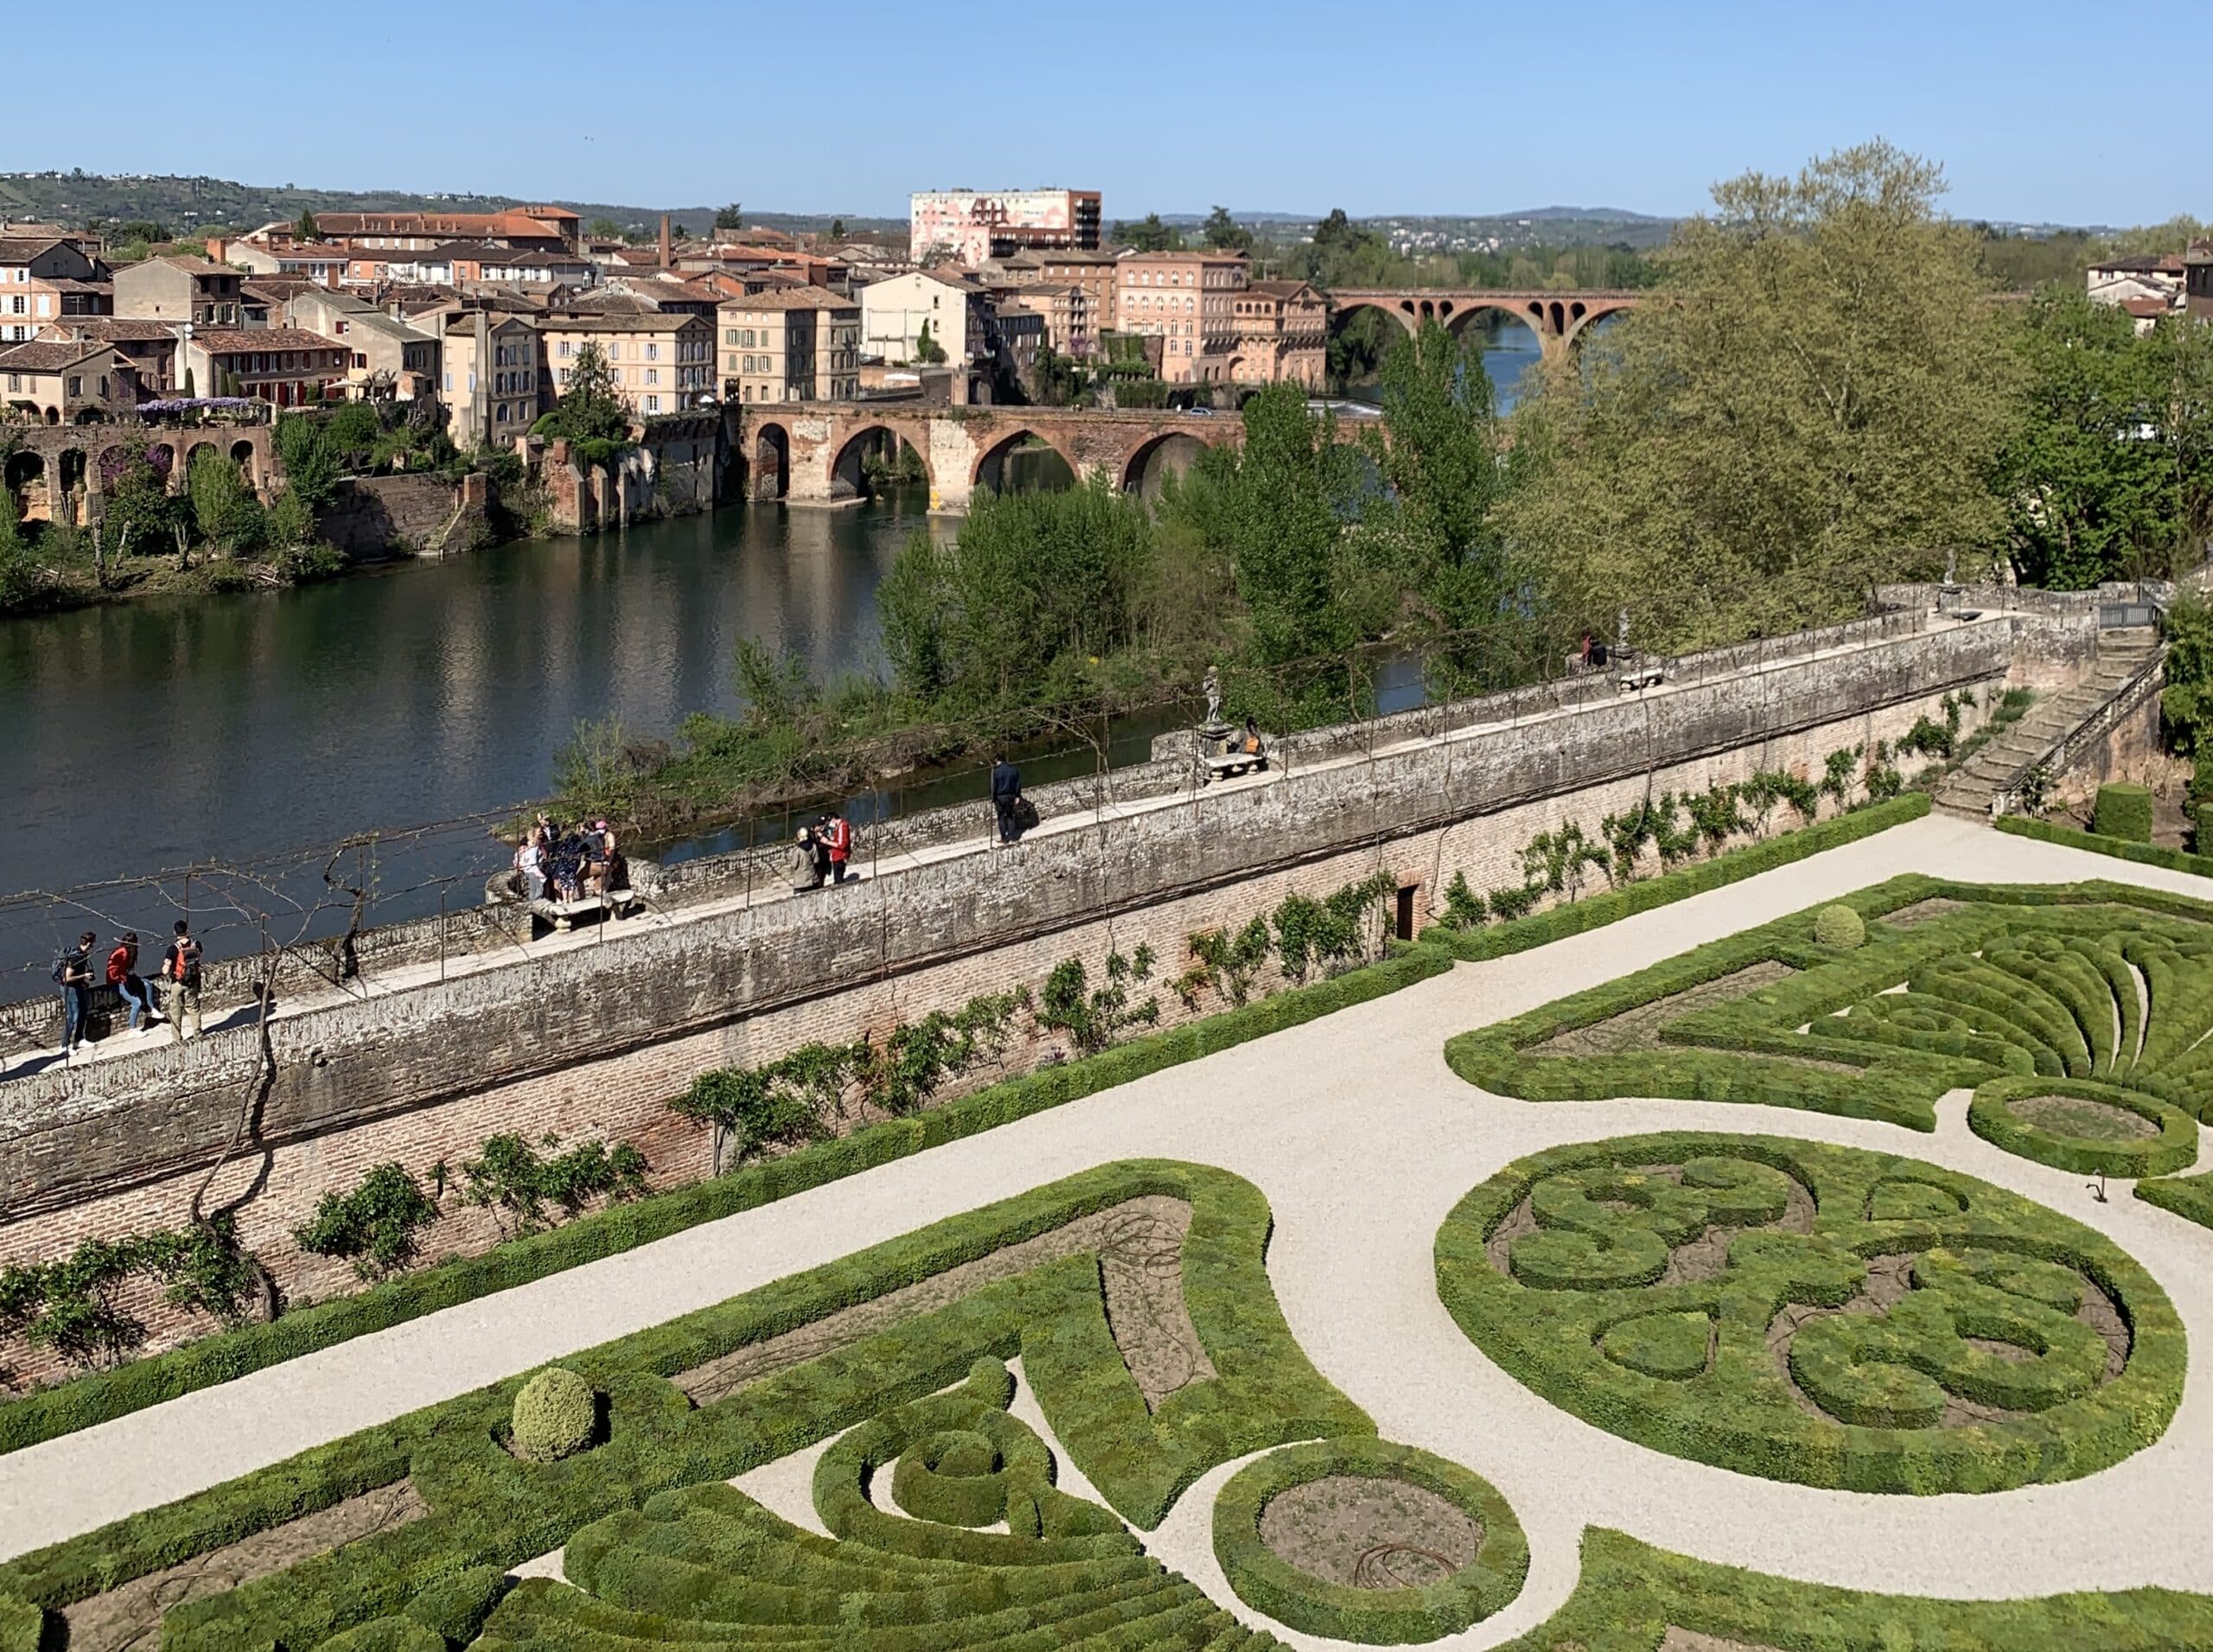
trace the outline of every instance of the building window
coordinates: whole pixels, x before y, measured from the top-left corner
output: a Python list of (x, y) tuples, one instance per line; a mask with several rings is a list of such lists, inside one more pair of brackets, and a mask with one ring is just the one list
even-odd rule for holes
[(656, 395), (651, 395), (645, 398), (645, 411), (649, 414), (657, 414), (661, 411), (660, 398)]
[(657, 342), (648, 341), (644, 346), (646, 360), (658, 360), (660, 357), (660, 347)]
[[(659, 382), (658, 368), (648, 367), (645, 371), (645, 384), (650, 386), (657, 386)], [(656, 398), (651, 399), (658, 401)]]
[(80, 397), (82, 393), (82, 380), (80, 376), (72, 375), (67, 378), (66, 393), (68, 398), (73, 399)]

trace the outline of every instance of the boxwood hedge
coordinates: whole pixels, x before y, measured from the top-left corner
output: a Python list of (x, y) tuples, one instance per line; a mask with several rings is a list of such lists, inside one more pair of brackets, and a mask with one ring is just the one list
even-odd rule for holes
[(1803, 1583), (1701, 1561), (1653, 1547), (1618, 1532), (1591, 1528), (1582, 1540), (1580, 1574), (1572, 1597), (1548, 1622), (1502, 1649), (1508, 1652), (1657, 1652), (1672, 1628), (1732, 1644), (1844, 1652), (1938, 1648), (1957, 1652), (2213, 1652), (2213, 1598), (2152, 1588), (2076, 1593), (2008, 1600), (1955, 1600), (1875, 1593)]
[[(1802, 1107), (1933, 1130), (1936, 1100), (1951, 1089), (2033, 1074), (2122, 1084), (2197, 1117), (2213, 1106), (2213, 1044), (2197, 1042), (2213, 1016), (2213, 905), (2105, 881), (2054, 886), (1992, 886), (1905, 875), (1846, 897), (1868, 926), (1865, 945), (1842, 952), (1819, 944), (1814, 908), (1746, 930), (1448, 1042), (1447, 1062), (1465, 1079), (1493, 1092), (1541, 1100), (1655, 1095)], [(1713, 984), (1758, 965), (1781, 966), (1787, 975), (1662, 1022), (1653, 1047), (1585, 1056), (1547, 1052), (1547, 1042)], [(1910, 925), (1885, 922), (1886, 916), (1933, 901), (1949, 907)], [(2148, 1014), (2135, 984), (2140, 974), (2148, 987)]]
[[(2178, 1403), (2186, 1355), (2178, 1315), (2149, 1274), (2103, 1235), (2003, 1190), (1913, 1159), (1784, 1139), (1680, 1132), (1573, 1145), (1521, 1159), (1470, 1192), (1446, 1219), (1435, 1244), (1438, 1289), (1448, 1311), (1488, 1355), (1536, 1392), (1598, 1426), (1668, 1453), (1779, 1480), (1872, 1492), (1986, 1491), (2076, 1477), (2119, 1461), (2160, 1437)], [(1869, 1290), (1870, 1260), (1877, 1258), (1911, 1258), (1886, 1266), (1886, 1311), (1817, 1314), (1795, 1329), (1783, 1368), (1769, 1338), (1787, 1306), (1834, 1310)], [(2125, 1367), (2106, 1379), (2107, 1343), (2075, 1313), (2090, 1285), (2111, 1300), (2130, 1336)], [(1678, 1249), (1719, 1230), (1727, 1240), (1726, 1261), (1660, 1283)], [(1706, 1319), (1711, 1352), (1689, 1370), (1675, 1317)], [(1952, 1399), (2016, 1413), (1957, 1427), (1942, 1424)], [(1494, 1264), (1490, 1243), (1511, 1218), (1507, 1272)], [(1671, 1322), (1639, 1336), (1624, 1329), (1655, 1317)], [(2009, 1359), (1981, 1344), (2011, 1343)]]
[[(2004, 815), (1995, 820), (1996, 829), (2008, 833), (2197, 876), (2213, 877), (2213, 857), (2080, 829), (2064, 824), (2018, 815)], [(2201, 842), (2212, 841), (2201, 835)]]
[[(1488, 1483), (1464, 1468), (1418, 1449), (1372, 1439), (1343, 1439), (1304, 1444), (1272, 1452), (1237, 1472), (1220, 1493), (1212, 1515), (1215, 1553), (1233, 1591), (1248, 1605), (1290, 1628), (1330, 1638), (1373, 1644), (1400, 1644), (1429, 1641), (1455, 1633), (1503, 1608), (1520, 1591), (1530, 1559), (1526, 1538), (1507, 1501)], [(1261, 1537), (1260, 1522), (1271, 1501), (1295, 1487), (1337, 1476), (1399, 1480), (1423, 1488), (1457, 1507), (1478, 1523), (1483, 1534), (1476, 1557), (1450, 1578), (1419, 1588), (1383, 1589), (1341, 1585), (1303, 1571), (1276, 1554)]]
[[(518, 1460), (498, 1440), (522, 1375), (372, 1428), (228, 1483), (0, 1566), (0, 1596), (51, 1611), (405, 1477), (430, 1509), (427, 1515), (227, 1591), (176, 1606), (164, 1620), (164, 1652), (220, 1652), (273, 1643), (303, 1649), (340, 1630), (403, 1611), (424, 1590), (475, 1567), (508, 1567), (561, 1546), (583, 1527), (676, 1487), (730, 1477), (962, 1380), (979, 1357), (1022, 1355), (1038, 1401), (1073, 1459), (1115, 1508), (1140, 1526), (1156, 1525), (1175, 1496), (1212, 1465), (1297, 1438), (1373, 1433), (1370, 1421), (1317, 1374), (1289, 1335), (1267, 1282), (1264, 1258), (1271, 1217), (1257, 1190), (1226, 1172), (1161, 1160), (1107, 1165), (960, 1216), (564, 1360), (608, 1400), (607, 1438), (592, 1450), (551, 1464)], [(1217, 1377), (1178, 1391), (1150, 1414), (1106, 1326), (1096, 1256), (1067, 1256), (769, 1376), (697, 1409), (668, 1377), (1135, 1197), (1179, 1197), (1193, 1207), (1183, 1255), (1185, 1305)]]
[[(2078, 1080), (2016, 1077), (1989, 1081), (1976, 1088), (1967, 1116), (1975, 1134), (2022, 1158), (2070, 1172), (2134, 1177), (2163, 1176), (2191, 1164), (2197, 1155), (2197, 1124), (2189, 1114), (2145, 1094), (2115, 1086)], [(2043, 1096), (2070, 1097), (2096, 1102), (2146, 1120), (2158, 1128), (2152, 1137), (2108, 1139), (2064, 1133), (2021, 1116), (2012, 1105), (2025, 1099)]]

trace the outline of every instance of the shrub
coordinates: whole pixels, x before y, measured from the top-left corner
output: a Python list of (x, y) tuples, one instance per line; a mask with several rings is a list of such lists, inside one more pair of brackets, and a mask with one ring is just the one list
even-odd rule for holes
[(345, 1194), (325, 1192), (312, 1219), (292, 1230), (295, 1241), (305, 1252), (353, 1260), (356, 1274), (365, 1280), (378, 1280), (405, 1266), (417, 1255), (418, 1232), (436, 1221), (439, 1214), (437, 1203), (399, 1163), (389, 1162), (371, 1169), (354, 1189)]
[(1132, 957), (1111, 951), (1105, 963), (1106, 982), (1095, 990), (1089, 986), (1087, 972), (1081, 958), (1066, 959), (1049, 973), (1041, 991), (1036, 1018), (1041, 1029), (1066, 1034), (1081, 1054), (1095, 1054), (1106, 1049), (1131, 1027), (1156, 1024), (1159, 1014), (1158, 999), (1151, 996), (1132, 1003), (1132, 985), (1150, 979), (1154, 957), (1149, 946), (1140, 944)]
[[(543, 1158), (519, 1133), (505, 1132), (485, 1139), (477, 1158), (463, 1162), (463, 1196), (470, 1204), (504, 1210), (520, 1234), (533, 1231), (543, 1221), (546, 1205), (556, 1204), (574, 1216), (591, 1197), (603, 1195), (617, 1201), (638, 1196), (643, 1190), (647, 1164), (635, 1145), (620, 1142), (610, 1151), (603, 1141), (590, 1140), (552, 1158)], [(547, 1150), (558, 1146), (560, 1138), (549, 1132), (540, 1141)]]
[(1822, 909), (1817, 915), (1814, 926), (1815, 939), (1822, 946), (1842, 952), (1858, 948), (1865, 938), (1865, 924), (1859, 913), (1846, 906), (1833, 905)]
[(563, 1367), (552, 1367), (533, 1376), (516, 1396), (512, 1413), (513, 1442), (519, 1455), (532, 1462), (552, 1463), (573, 1455), (592, 1445), (597, 1425), (597, 1399), (590, 1386), (581, 1377)]
[[(2188, 1113), (2144, 1094), (2108, 1084), (2040, 1075), (1996, 1080), (1978, 1087), (1968, 1108), (1968, 1123), (1974, 1133), (2004, 1150), (2035, 1162), (2077, 1174), (2105, 1174), (2131, 1177), (2159, 1177), (2189, 1167), (2197, 1158), (2197, 1124)], [(2155, 1136), (2107, 1139), (2074, 1135), (2020, 1116), (2012, 1105), (2023, 1099), (2044, 1096), (2077, 1098), (2144, 1119), (2158, 1127)]]
[(501, 1567), (479, 1566), (435, 1583), (418, 1595), (406, 1609), (405, 1617), (432, 1630), (453, 1646), (466, 1646), (476, 1638), (486, 1618), (513, 1584)]
[(2152, 800), (2149, 788), (2140, 784), (2116, 782), (2101, 785), (2096, 795), (2093, 818), (2093, 829), (2100, 834), (2145, 844), (2152, 840), (2153, 820)]

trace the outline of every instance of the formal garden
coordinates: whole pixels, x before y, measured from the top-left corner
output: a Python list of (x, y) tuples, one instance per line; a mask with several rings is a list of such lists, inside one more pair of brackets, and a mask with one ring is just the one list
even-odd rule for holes
[[(315, 1652), (780, 1647), (862, 1651), (1432, 1643), (1546, 1652), (1801, 1652), (1801, 1649), (2213, 1647), (2213, 1594), (2071, 1571), (1988, 1547), (2011, 1521), (2066, 1534), (2071, 1498), (2124, 1476), (2129, 1521), (2167, 1531), (2160, 1488), (2191, 1478), (2185, 1320), (2200, 1302), (2186, 1262), (2213, 1206), (2193, 1171), (2213, 1072), (2213, 906), (2125, 882), (1985, 883), (1911, 873), (1823, 896), (1667, 956), (1670, 904), (1866, 837), (1897, 810), (1476, 928), (1437, 928), (1390, 958), (1272, 995), (1201, 1020), (920, 1114), (520, 1239), (507, 1262), (443, 1263), (354, 1297), (343, 1332), (279, 1346), (270, 1324), (80, 1381), (0, 1444), (0, 1457), (77, 1443), (225, 1379), (280, 1377), (298, 1355), (520, 1285), (618, 1263), (631, 1248), (840, 1188), (858, 1202), (941, 1180), (937, 1160), (1047, 1126), (1100, 1151), (1074, 1174), (1013, 1172), (1021, 1189), (766, 1282), (439, 1400), (0, 1562), (0, 1652)], [(1891, 1587), (1845, 1588), (1736, 1564), (1770, 1515), (1875, 1553)], [(1934, 1588), (1888, 1517), (1926, 1507), (1960, 1537)], [(1360, 1276), (1368, 1221), (1411, 1236), (1399, 1270)], [(1448, 1146), (1392, 1161), (1380, 1138), (1443, 1119)], [(1463, 1032), (1474, 979), (1516, 1009)], [(2056, 851), (1978, 834), (2025, 865)], [(1454, 966), (1523, 953), (1488, 978)], [(1321, 1111), (1281, 1113), (1304, 1084)], [(1211, 1083), (1175, 1070), (1214, 1055)], [(1373, 1095), (1336, 1093), (1365, 1067)]]

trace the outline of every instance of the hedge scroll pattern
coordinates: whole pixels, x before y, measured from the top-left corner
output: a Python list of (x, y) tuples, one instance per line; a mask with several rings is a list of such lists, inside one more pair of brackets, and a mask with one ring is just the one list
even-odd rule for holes
[[(1502, 1609), (1519, 1593), (1530, 1560), (1526, 1539), (1507, 1502), (1488, 1483), (1464, 1468), (1418, 1449), (1375, 1440), (1334, 1440), (1290, 1446), (1257, 1460), (1232, 1477), (1217, 1499), (1212, 1521), (1215, 1553), (1239, 1599), (1278, 1622), (1306, 1633), (1370, 1644), (1401, 1644), (1429, 1641), (1455, 1633)], [(1380, 1541), (1361, 1554), (1355, 1581), (1331, 1580), (1293, 1564), (1271, 1545), (1266, 1530), (1271, 1506), (1287, 1495), (1333, 1481), (1378, 1482), (1413, 1487), (1458, 1511), (1479, 1534), (1474, 1555), (1445, 1576), (1411, 1586), (1387, 1587), (1399, 1571)], [(1433, 1572), (1445, 1570), (1441, 1557), (1424, 1553)]]
[[(1227, 1172), (1169, 1161), (1135, 1160), (1104, 1166), (961, 1215), (564, 1360), (607, 1401), (606, 1436), (590, 1450), (550, 1464), (522, 1462), (500, 1439), (522, 1378), (456, 1397), (182, 1501), (0, 1566), (0, 1611), (20, 1601), (52, 1615), (62, 1607), (375, 1487), (408, 1482), (430, 1511), (408, 1524), (169, 1611), (161, 1624), (164, 1652), (220, 1652), (272, 1643), (301, 1649), (408, 1608), (424, 1591), (476, 1566), (510, 1568), (564, 1545), (603, 1517), (777, 1460), (964, 1381), (974, 1383), (976, 1361), (1020, 1356), (1039, 1405), (1076, 1465), (1120, 1517), (1149, 1528), (1207, 1468), (1297, 1438), (1372, 1434), (1374, 1424), (1313, 1370), (1282, 1321), (1263, 1261), (1272, 1216), (1258, 1190)], [(711, 1404), (695, 1407), (670, 1378), (1079, 1220), (1154, 1196), (1183, 1201), (1193, 1213), (1183, 1241), (1183, 1300), (1214, 1375), (1177, 1390), (1151, 1411), (1119, 1353), (1106, 1314), (1097, 1255), (1062, 1255), (853, 1343), (774, 1370)], [(978, 1415), (926, 1418), (927, 1429), (900, 1437), (886, 1464), (939, 1433), (983, 1433)], [(994, 1442), (1006, 1467), (1020, 1466), (1024, 1448), (1011, 1436)]]
[[(1936, 1100), (1949, 1090), (2001, 1084), (1974, 1117), (1975, 1128), (1999, 1145), (2062, 1168), (2142, 1176), (2178, 1169), (2195, 1158), (2195, 1126), (2213, 1103), (2213, 908), (2184, 897), (2104, 883), (2023, 888), (1959, 883), (1911, 875), (1857, 893), (1844, 904), (1865, 921), (1865, 943), (1853, 947), (1824, 944), (1819, 912), (1802, 912), (1722, 940), (1450, 1043), (1447, 1058), (1461, 1075), (1490, 1091), (1542, 1100), (1655, 1095), (1798, 1107), (1933, 1130)], [(2122, 1110), (2150, 1119), (2150, 1146), (2090, 1148), (2018, 1105), (2049, 1097), (2108, 1098), (2126, 1090)]]
[(1872, 1492), (1979, 1492), (2076, 1477), (2117, 1462), (2159, 1438), (2179, 1400), (2185, 1355), (2179, 1317), (2147, 1272), (2102, 1235), (1987, 1183), (1910, 1159), (1779, 1138), (1679, 1133), (1574, 1145), (1521, 1159), (1466, 1196), (1445, 1223), (1435, 1247), (1440, 1293), (1470, 1338), (1518, 1380), (1593, 1425), (1662, 1451), (1765, 1477)]

